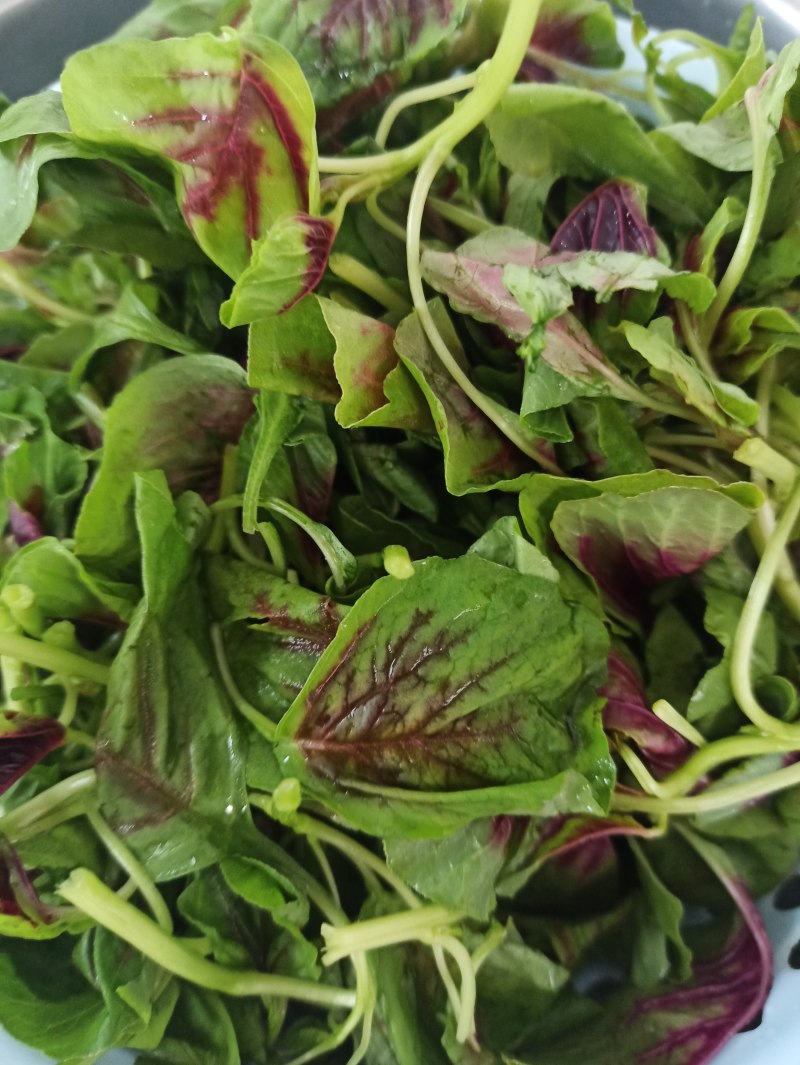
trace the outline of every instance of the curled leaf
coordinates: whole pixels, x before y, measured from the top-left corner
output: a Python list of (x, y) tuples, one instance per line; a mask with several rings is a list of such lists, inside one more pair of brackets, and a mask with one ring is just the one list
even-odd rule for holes
[(0, 716), (0, 796), (50, 752), (64, 743), (66, 734), (64, 728), (54, 719), (47, 717), (30, 717), (10, 711), (4, 711)]
[(647, 221), (641, 197), (632, 185), (612, 180), (599, 187), (582, 200), (557, 230), (551, 241), (552, 252), (596, 250), (605, 252), (626, 251), (654, 257), (657, 251), (657, 234)]

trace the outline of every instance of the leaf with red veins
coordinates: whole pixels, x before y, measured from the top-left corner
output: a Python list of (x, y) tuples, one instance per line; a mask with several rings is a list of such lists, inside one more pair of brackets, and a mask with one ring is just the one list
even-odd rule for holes
[(317, 286), (323, 277), (336, 232), (332, 223), (326, 219), (301, 212), (278, 220), (266, 235), (254, 246), (251, 263), (239, 277), (229, 299), (220, 308), (220, 319), (229, 327), (247, 324), (289, 311)]
[(655, 257), (658, 249), (658, 238), (655, 230), (647, 222), (644, 205), (640, 195), (634, 187), (625, 183), (611, 181), (599, 187), (582, 200), (557, 230), (551, 242), (551, 248), (554, 253), (565, 252), (597, 251), (606, 252), (626, 251)]
[(252, 244), (265, 236), (278, 219), (318, 209), (319, 190), (316, 168), (315, 113), (313, 100), (300, 68), (290, 54), (276, 42), (253, 36), (199, 34), (195, 37), (170, 39), (154, 43), (133, 40), (104, 44), (80, 53), (69, 60), (62, 78), (65, 106), (74, 132), (85, 141), (114, 145), (160, 156), (175, 173), (179, 201), (186, 221), (203, 250), (234, 279), (249, 265)]
[(318, 106), (327, 108), (396, 71), (404, 73), (449, 37), (458, 26), (467, 8), (466, 0), (260, 0), (253, 4), (252, 21), (255, 31), (280, 42), (297, 57), (312, 87)]
[(64, 728), (54, 719), (47, 717), (31, 717), (5, 710), (0, 715), (0, 796), (50, 752), (64, 743), (66, 733)]
[(571, 769), (596, 771), (598, 761), (588, 755), (596, 737), (595, 692), (605, 665), (595, 657), (605, 637), (596, 619), (563, 599), (556, 583), (499, 566), (473, 555), (451, 560), (432, 559), (416, 565), (413, 577), (402, 581), (389, 577), (376, 582), (353, 606), (279, 727), (282, 753), (299, 772), (337, 781), (445, 792), (548, 781)]

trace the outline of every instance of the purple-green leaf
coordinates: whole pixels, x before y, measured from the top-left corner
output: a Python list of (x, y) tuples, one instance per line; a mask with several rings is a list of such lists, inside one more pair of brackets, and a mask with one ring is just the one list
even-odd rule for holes
[(0, 716), (0, 796), (6, 791), (49, 753), (64, 743), (66, 735), (65, 729), (54, 719), (47, 717), (30, 717), (11, 711), (4, 711)]
[[(348, 792), (380, 795), (385, 786), (414, 803), (415, 793), (439, 793), (443, 807), (474, 799), (475, 815), (536, 812), (562, 788), (564, 774), (578, 772), (604, 803), (613, 773), (599, 732), (597, 691), (605, 669), (603, 628), (592, 614), (566, 602), (552, 579), (528, 576), (472, 555), (449, 561), (432, 559), (415, 565), (413, 577), (403, 580), (387, 577), (374, 584), (353, 606), (279, 727), (279, 755), (289, 772), (302, 776), (312, 790), (377, 831), (381, 825), (348, 801)], [(437, 835), (437, 817), (430, 817), (416, 832)], [(396, 827), (412, 814), (400, 799)]]
[(256, 31), (280, 42), (295, 55), (314, 90), (314, 97), (320, 107), (328, 107), (394, 73), (406, 70), (421, 59), (450, 35), (460, 22), (466, 8), (465, 0), (252, 0), (251, 24)]
[(233, 278), (237, 278), (249, 263), (252, 244), (266, 235), (277, 220), (301, 212), (315, 213), (318, 203), (313, 99), (297, 63), (281, 45), (264, 38), (201, 34), (187, 39), (175, 38), (153, 43), (133, 40), (101, 45), (77, 54), (67, 64), (62, 79), (65, 107), (75, 134), (89, 142), (118, 146), (160, 156), (174, 171), (183, 216), (204, 251)]
[(395, 330), (379, 320), (342, 306), (324, 298), (320, 303), (326, 323), (336, 342), (334, 367), (342, 394), (334, 412), (338, 423), (346, 428), (365, 427), (384, 427), (433, 432), (433, 425), (425, 398), (406, 367), (400, 361), (394, 346)]
[(248, 379), (252, 386), (329, 403), (336, 403), (341, 394), (334, 368), (335, 341), (327, 326), (317, 297), (310, 295), (283, 314), (258, 320), (252, 326), (249, 332)]
[(238, 278), (230, 297), (220, 308), (220, 319), (229, 328), (288, 312), (318, 285), (324, 273), (335, 235), (334, 225), (325, 218), (299, 213), (278, 220), (264, 237), (255, 244), (251, 263)]
[[(443, 448), (445, 476), (448, 490), (455, 495), (483, 491), (493, 488), (510, 489), (519, 478), (531, 469), (531, 461), (507, 440), (448, 374), (430, 345), (417, 315), (413, 314), (401, 322), (397, 330), (395, 344), (401, 360), (421, 389), (428, 403)], [(462, 365), (466, 364), (464, 353), (451, 322), (440, 303), (432, 303), (431, 309), (438, 326), (450, 349)]]

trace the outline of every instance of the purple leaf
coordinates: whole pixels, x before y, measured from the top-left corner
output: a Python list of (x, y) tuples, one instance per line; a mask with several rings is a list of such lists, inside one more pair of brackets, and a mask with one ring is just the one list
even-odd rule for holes
[(5, 711), (0, 714), (0, 795), (7, 791), (12, 785), (46, 756), (51, 751), (64, 743), (66, 733), (62, 725), (50, 717), (30, 717), (10, 711)]
[(655, 715), (648, 704), (643, 683), (634, 666), (623, 653), (616, 649), (611, 650), (608, 661), (608, 679), (600, 692), (607, 700), (603, 713), (603, 722), (606, 732), (619, 734), (633, 741), (647, 762), (662, 775), (676, 770), (683, 763), (691, 752), (690, 744), (678, 733)]
[(9, 525), (11, 532), (18, 547), (22, 547), (45, 536), (38, 518), (32, 512), (20, 508), (14, 501), (9, 500)]
[(658, 240), (656, 232), (647, 222), (641, 197), (633, 186), (620, 182), (611, 181), (603, 185), (591, 193), (578, 205), (561, 225), (552, 239), (551, 248), (554, 253), (592, 250), (605, 252), (626, 251), (652, 256), (657, 254)]

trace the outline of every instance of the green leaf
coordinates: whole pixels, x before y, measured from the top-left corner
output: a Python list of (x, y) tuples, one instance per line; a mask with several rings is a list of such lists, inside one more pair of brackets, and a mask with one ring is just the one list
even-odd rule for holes
[(240, 368), (232, 360), (210, 355), (188, 356), (159, 364), (132, 380), (116, 397), (107, 414), (104, 447), (100, 470), (84, 502), (75, 531), (76, 554), (115, 573), (124, 572), (137, 556), (136, 537), (133, 521), (134, 475), (149, 470), (163, 470), (172, 489), (177, 492), (188, 488), (216, 490), (224, 445), (238, 440), (242, 427), (252, 412), (252, 398)]
[(172, 879), (216, 862), (245, 810), (243, 757), (231, 707), (212, 668), (213, 655), (208, 634), (209, 624), (200, 590), (193, 575), (192, 548), (177, 525), (175, 510), (162, 474), (136, 478), (136, 516), (142, 543), (144, 597), (113, 664), (106, 707), (97, 737), (96, 767), (101, 810), (111, 825), (125, 838), (157, 880)]
[(763, 25), (759, 18), (753, 27), (746, 53), (739, 68), (723, 91), (702, 118), (706, 122), (739, 103), (747, 90), (758, 84), (767, 69)]
[(159, 155), (174, 172), (183, 215), (203, 250), (233, 278), (238, 278), (250, 261), (252, 243), (265, 235), (276, 220), (296, 213), (316, 210), (318, 199), (313, 100), (295, 59), (277, 43), (260, 37), (200, 34), (187, 39), (176, 38), (155, 42), (127, 41), (99, 45), (70, 58), (62, 76), (64, 104), (75, 134), (87, 141)]
[[(448, 561), (432, 560), (415, 565), (414, 577), (401, 581), (388, 577), (378, 581), (355, 603), (279, 727), (279, 753), (287, 774), (299, 775), (311, 793), (368, 831), (396, 835), (438, 835), (449, 826), (489, 813), (534, 812), (563, 803), (574, 808), (576, 775), (587, 788), (577, 803), (583, 809), (592, 788), (603, 804), (611, 771), (598, 725), (595, 692), (605, 668), (606, 635), (592, 615), (566, 603), (553, 579), (525, 575), (473, 556)], [(382, 809), (381, 795), (390, 787), (395, 808)], [(570, 774), (569, 794), (557, 798)]]
[(752, 425), (758, 419), (760, 409), (759, 404), (738, 387), (730, 383), (708, 379), (693, 359), (685, 354), (676, 346), (672, 322), (666, 318), (654, 319), (646, 328), (631, 322), (623, 322), (623, 331), (628, 342), (651, 366), (655, 379), (674, 386), (688, 402), (713, 422), (725, 425), (729, 419), (737, 424)]
[(394, 345), (395, 331), (383, 322), (339, 305), (332, 300), (320, 299), (320, 306), (327, 326), (336, 343), (334, 369), (342, 393), (335, 411), (336, 421), (345, 428), (368, 427), (389, 427), (427, 432), (433, 431), (430, 414), (423, 396), (406, 367), (400, 362)]
[(188, 37), (201, 32), (218, 30), (235, 23), (236, 17), (241, 15), (243, 5), (242, 0), (152, 0), (145, 7), (122, 25), (112, 38), (116, 40), (132, 38), (158, 39), (166, 37)]
[(252, 386), (335, 404), (341, 395), (334, 369), (335, 342), (327, 326), (318, 299), (311, 294), (282, 315), (257, 321), (250, 329), (248, 366), (248, 381)]
[(506, 860), (505, 848), (496, 833), (492, 819), (483, 819), (466, 826), (443, 840), (386, 839), (384, 843), (388, 864), (410, 887), (430, 901), (467, 914), (479, 922), (488, 920), (496, 908), (496, 881)]
[[(561, 174), (592, 180), (600, 178), (624, 179), (648, 188), (650, 202), (681, 225), (695, 225), (711, 216), (713, 205), (706, 191), (686, 168), (680, 168), (659, 149), (622, 105), (600, 94), (566, 85), (531, 84), (513, 86), (487, 120), (489, 132), (501, 162), (515, 173), (534, 178), (556, 170)], [(533, 142), (539, 147), (534, 154), (527, 149)]]
[[(447, 373), (429, 343), (418, 317), (415, 313), (402, 321), (397, 329), (395, 344), (399, 356), (424, 394), (430, 408), (443, 449), (445, 477), (448, 490), (455, 495), (486, 491), (492, 488), (513, 490), (518, 480), (529, 468), (529, 460), (512, 446), (493, 424), (472, 402)], [(438, 328), (450, 350), (463, 366), (465, 362), (464, 353), (451, 322), (440, 303), (433, 302), (431, 309)]]
[(627, 408), (620, 402), (612, 398), (597, 397), (592, 399), (575, 399), (570, 403), (569, 414), (574, 423), (582, 446), (586, 452), (589, 464), (595, 473), (601, 477), (614, 477), (629, 474), (647, 472), (653, 468), (653, 463), (629, 417)]
[(138, 1065), (226, 1065), (242, 1065), (236, 1033), (230, 1014), (220, 995), (185, 983), (181, 988), (175, 1010), (162, 1041), (148, 1053), (137, 1058)]

